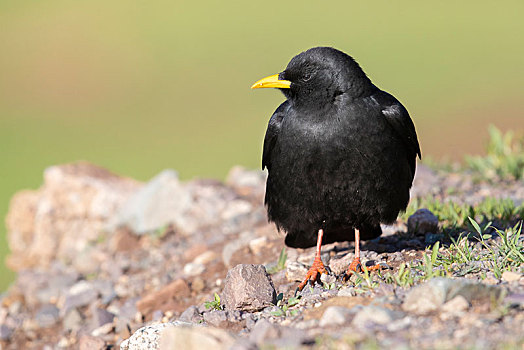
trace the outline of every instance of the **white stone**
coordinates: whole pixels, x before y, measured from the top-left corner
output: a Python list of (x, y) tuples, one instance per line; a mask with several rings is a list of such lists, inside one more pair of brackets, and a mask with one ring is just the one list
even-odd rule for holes
[(329, 326), (342, 325), (348, 322), (350, 318), (352, 313), (350, 309), (345, 307), (339, 306), (329, 306), (324, 312), (320, 320), (320, 326), (322, 327)]
[(442, 306), (442, 311), (445, 312), (453, 314), (459, 314), (469, 308), (469, 303), (462, 295), (458, 295), (452, 299), (448, 301), (443, 305)]
[(195, 263), (189, 263), (184, 266), (184, 274), (188, 276), (195, 276), (200, 274), (205, 271), (205, 267), (203, 264)]
[(522, 274), (510, 271), (504, 271), (502, 274), (502, 279), (507, 282), (511, 282), (518, 281), (522, 276)]
[(430, 281), (412, 288), (407, 295), (402, 306), (404, 311), (411, 312), (421, 315), (437, 310), (446, 300), (447, 292), (452, 281), (442, 278), (437, 278)]
[(193, 263), (200, 264), (204, 265), (210, 262), (211, 262), (217, 258), (217, 254), (214, 251), (208, 250), (197, 256), (193, 261)]
[(365, 306), (356, 313), (354, 318), (352, 322), (354, 326), (365, 327), (366, 323), (382, 324), (380, 325), (388, 324), (396, 318), (394, 313), (390, 310), (382, 307), (376, 306)]
[(256, 255), (259, 254), (267, 247), (268, 239), (266, 236), (262, 236), (254, 239), (249, 242), (249, 247), (252, 253)]
[(134, 194), (126, 202), (119, 210), (115, 218), (109, 225), (109, 229), (113, 229), (120, 226), (127, 226), (134, 232), (138, 234), (143, 234), (152, 232), (166, 225), (176, 223), (178, 217), (183, 216), (193, 202), (189, 192), (180, 182), (176, 171), (172, 170), (164, 170)]

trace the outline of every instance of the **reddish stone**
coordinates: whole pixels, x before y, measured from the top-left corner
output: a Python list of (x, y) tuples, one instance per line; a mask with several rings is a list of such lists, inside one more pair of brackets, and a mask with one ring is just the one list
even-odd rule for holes
[(190, 296), (190, 289), (187, 283), (181, 279), (177, 279), (157, 291), (148, 294), (138, 301), (136, 305), (139, 312), (146, 316), (147, 319), (154, 310), (181, 312), (188, 306), (181, 300)]

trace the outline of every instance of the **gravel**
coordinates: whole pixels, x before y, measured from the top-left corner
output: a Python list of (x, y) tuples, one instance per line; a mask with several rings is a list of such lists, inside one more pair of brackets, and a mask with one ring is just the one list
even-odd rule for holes
[[(523, 341), (524, 280), (521, 268), (497, 274), (481, 261), (455, 264), (453, 278), (416, 279), (414, 286), (388, 282), (386, 276), (397, 273), (404, 263), (421, 264), (425, 247), (440, 240), (442, 249), (448, 249), (450, 231), (428, 211), (419, 211), (407, 222), (400, 220), (390, 226), (383, 226), (383, 236), (361, 244), (361, 262), (386, 262), (392, 269), (369, 277), (353, 275), (346, 283), (337, 278), (353, 258), (353, 243), (330, 244), (323, 247), (322, 258), (333, 274), (320, 277), (323, 283), (305, 287), (295, 298), (296, 281), (302, 280), (314, 256), (314, 248), (302, 250), (286, 248), (287, 258), (284, 265), (276, 264), (285, 238), (266, 218), (263, 203), (265, 172), (234, 168), (225, 183), (213, 180), (179, 181), (174, 171), (166, 171), (145, 184), (113, 175), (99, 168), (84, 164), (51, 168), (41, 189), (16, 195), (8, 216), (8, 234), (12, 255), (8, 258), (18, 277), (8, 291), (0, 296), (0, 348), (44, 348), (50, 345), (88, 349), (119, 348), (126, 349), (159, 348), (160, 344), (190, 349), (206, 347), (240, 349), (277, 348), (364, 348), (370, 344), (378, 348), (518, 348)], [(520, 182), (489, 183), (475, 182), (468, 174), (440, 173), (419, 165), (412, 193), (414, 197), (432, 196), (437, 199), (472, 204), (487, 196), (510, 198), (519, 204), (524, 198), (524, 184)], [(412, 276), (420, 276), (420, 270), (411, 267)], [(216, 292), (221, 300), (210, 305)], [(269, 275), (264, 266), (272, 267)]]

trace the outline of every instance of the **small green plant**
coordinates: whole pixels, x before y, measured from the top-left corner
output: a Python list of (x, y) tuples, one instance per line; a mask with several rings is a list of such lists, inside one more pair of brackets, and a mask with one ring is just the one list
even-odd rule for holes
[(388, 272), (385, 277), (385, 283), (395, 284), (402, 287), (407, 287), (413, 285), (414, 281), (413, 277), (410, 272), (410, 265), (408, 264), (402, 263), (399, 267), (398, 271), (394, 274)]
[(158, 228), (151, 232), (150, 236), (155, 240), (157, 240), (157, 241), (162, 239), (170, 232), (171, 228), (170, 224), (166, 224)]
[(224, 308), (222, 304), (221, 306), (221, 301), (220, 296), (216, 293), (214, 293), (214, 300), (210, 301), (204, 303), (204, 306), (208, 309), (221, 310)]
[(286, 266), (287, 256), (287, 254), (285, 248), (282, 248), (281, 252), (280, 253), (279, 258), (276, 265), (269, 268), (268, 267), (268, 272), (269, 274), (273, 274), (278, 272), (284, 270)]
[(388, 273), (384, 276), (384, 281), (387, 283), (395, 284), (401, 287), (409, 287), (419, 282), (446, 275), (447, 271), (439, 266), (439, 252), (440, 244), (438, 241), (432, 248), (430, 254), (424, 253), (422, 260), (412, 263), (401, 264), (396, 274)]
[(480, 222), (487, 221), (491, 222), (496, 221), (503, 225), (519, 220), (524, 219), (524, 204), (517, 205), (510, 199), (500, 199), (488, 197), (474, 206), (467, 204), (459, 204), (455, 202), (448, 201), (444, 202), (434, 198), (429, 197), (424, 199), (416, 198), (413, 199), (405, 213), (403, 214), (402, 219), (405, 220), (417, 210), (421, 208), (427, 208), (437, 216), (442, 226), (452, 229), (471, 228), (471, 221), (467, 221), (469, 217), (476, 219)]
[(323, 282), (323, 288), (327, 290), (332, 290), (336, 289), (336, 284), (335, 282), (329, 283)]
[(363, 267), (363, 271), (361, 273), (355, 272), (356, 278), (354, 282), (355, 290), (358, 293), (363, 293), (372, 290), (377, 287), (379, 283), (373, 279), (369, 272), (368, 268)]
[[(524, 264), (524, 240), (521, 234), (522, 230), (522, 222), (503, 230), (491, 226), (491, 222), (482, 225), (470, 217), (469, 220), (472, 230), (472, 234), (465, 234), (461, 233), (457, 239), (451, 237), (452, 243), (444, 253), (439, 253), (436, 258), (435, 265), (442, 266), (447, 273), (451, 273), (455, 276), (462, 276), (474, 272), (480, 272), (482, 278), (486, 278), (486, 273), (481, 268), (494, 272), (495, 277), (500, 278), (503, 272), (508, 270), (521, 269)], [(469, 240), (470, 235), (474, 237), (478, 242)], [(494, 229), (495, 236), (487, 232)]]
[(283, 317), (287, 315), (285, 314), (289, 311), (290, 316), (294, 316), (298, 314), (298, 310), (294, 309), (293, 310), (288, 310), (299, 303), (300, 296), (298, 297), (291, 297), (286, 301), (288, 302), (284, 302), (283, 297), (283, 293), (279, 293), (277, 297), (277, 310), (270, 313), (272, 315), (276, 317)]
[(439, 253), (439, 246), (440, 246), (439, 242), (436, 242), (431, 250), (431, 255), (427, 254), (424, 254), (421, 264), (415, 266), (413, 267), (421, 272), (420, 276), (420, 280), (428, 280), (437, 277), (444, 276), (444, 271), (436, 267), (437, 260)]
[(524, 263), (524, 240), (521, 238), (523, 222), (519, 222), (514, 226), (505, 230), (495, 229), (497, 235), (499, 239), (498, 240), (490, 239), (491, 235), (482, 235), (482, 232), (477, 231), (480, 235), (479, 239), (482, 245), (488, 252), (488, 264), (490, 265), (495, 277), (500, 278), (505, 270), (506, 271), (516, 269), (523, 269)]
[(522, 235), (522, 221), (505, 229), (499, 229), (493, 226), (491, 222), (480, 223), (472, 217), (467, 217), (467, 230), (460, 233), (457, 238), (450, 236), (451, 244), (442, 250), (440, 242), (435, 243), (432, 248), (428, 248), (422, 259), (400, 265), (396, 273), (387, 273), (384, 277), (384, 281), (403, 287), (411, 286), (419, 282), (442, 276), (453, 276), (458, 277), (473, 273), (479, 273), (480, 277), (484, 279), (487, 271), (492, 271), (496, 278), (501, 278), (503, 271), (524, 271), (524, 235)]
[(465, 158), (467, 167), (475, 173), (479, 178), (489, 180), (497, 180), (501, 179), (518, 180), (524, 179), (524, 137), (518, 137), (511, 131), (504, 133), (492, 125), (488, 129), (490, 138), (486, 148), (487, 154), (484, 156), (470, 156)]

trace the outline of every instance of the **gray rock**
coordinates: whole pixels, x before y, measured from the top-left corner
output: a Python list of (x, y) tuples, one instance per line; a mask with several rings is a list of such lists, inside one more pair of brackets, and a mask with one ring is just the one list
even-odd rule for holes
[(75, 331), (80, 329), (83, 323), (83, 319), (81, 315), (77, 309), (70, 309), (66, 314), (64, 318), (63, 319), (63, 328), (67, 330), (70, 330)]
[(244, 313), (243, 312), (242, 317), (245, 321), (245, 325), (248, 330), (250, 330), (255, 326), (256, 322), (254, 315), (251, 313)]
[(333, 326), (345, 324), (351, 319), (354, 312), (349, 309), (350, 308), (339, 306), (328, 306), (324, 312), (320, 320), (320, 327)]
[(207, 312), (203, 314), (203, 318), (205, 322), (214, 326), (219, 327), (223, 327), (227, 326), (228, 320), (228, 318), (225, 310), (214, 310), (213, 311)]
[(118, 334), (128, 334), (130, 328), (131, 320), (123, 318), (117, 317), (116, 317), (114, 321), (115, 329), (115, 333)]
[(264, 343), (265, 340), (271, 338), (275, 338), (279, 336), (277, 326), (271, 323), (265, 319), (260, 319), (255, 325), (252, 330), (249, 336), (249, 340), (254, 343), (259, 345)]
[(404, 311), (411, 312), (418, 314), (425, 314), (437, 310), (446, 300), (446, 296), (450, 287), (453, 283), (452, 279), (437, 278), (425, 283), (412, 288), (411, 288), (406, 297), (402, 306)]
[(352, 324), (358, 327), (366, 327), (371, 324), (375, 324), (384, 325), (389, 323), (396, 319), (401, 318), (403, 314), (383, 307), (370, 305), (371, 306), (365, 306), (359, 309), (359, 310), (355, 315), (353, 319)]
[(123, 319), (127, 319), (129, 320), (134, 319), (134, 318), (138, 311), (136, 306), (136, 302), (140, 299), (138, 298), (133, 298), (127, 300), (118, 311), (118, 317)]
[(504, 302), (510, 305), (522, 308), (524, 308), (524, 293), (514, 293), (516, 294), (511, 294), (507, 296), (504, 300)]
[(141, 235), (147, 233), (152, 232), (159, 228), (172, 223), (176, 223), (178, 217), (182, 216), (191, 204), (191, 198), (190, 194), (179, 181), (177, 173), (173, 170), (164, 170), (131, 196), (118, 212), (114, 221), (109, 225), (109, 229), (113, 230), (117, 227), (125, 226), (129, 228), (134, 232)]
[(72, 259), (71, 264), (74, 269), (79, 273), (84, 276), (93, 275), (98, 275), (100, 271), (100, 264), (96, 263), (92, 263), (97, 260), (97, 256), (98, 252), (95, 246), (88, 245), (76, 254)]
[(203, 318), (198, 309), (196, 306), (192, 305), (183, 312), (180, 316), (179, 320), (181, 321), (193, 323), (200, 323), (203, 319)]
[(299, 329), (289, 327), (285, 327), (270, 323), (270, 322), (265, 319), (261, 319), (254, 326), (249, 336), (249, 342), (257, 345), (261, 348), (286, 348), (293, 349), (298, 348), (307, 340), (307, 336), (305, 332)]
[(59, 319), (59, 309), (54, 305), (50, 304), (46, 304), (41, 307), (35, 315), (35, 319), (38, 324), (41, 328), (45, 328), (53, 326)]
[(446, 301), (450, 300), (459, 295), (464, 297), (470, 304), (475, 304), (486, 303), (492, 306), (494, 306), (501, 302), (505, 296), (506, 292), (505, 290), (499, 287), (476, 282), (472, 282), (461, 280), (452, 280), (453, 282), (450, 287), (446, 297)]
[(356, 295), (356, 292), (354, 287), (344, 287), (337, 291), (337, 296), (347, 297), (351, 297)]
[(209, 327), (193, 326), (186, 327), (166, 327), (161, 333), (159, 341), (159, 349), (163, 350), (178, 349), (198, 350), (203, 349), (211, 349), (215, 350), (228, 349), (234, 344), (234, 338), (227, 332), (221, 329)]
[(112, 282), (108, 280), (97, 280), (92, 282), (93, 288), (98, 291), (101, 297), (101, 300), (103, 304), (108, 304), (117, 296)]
[(152, 322), (160, 322), (162, 319), (164, 315), (162, 311), (160, 310), (154, 310), (152, 314)]
[(205, 322), (214, 326), (222, 328), (226, 328), (232, 325), (243, 321), (242, 313), (237, 310), (228, 311), (220, 310), (215, 310), (206, 312), (202, 315)]
[(59, 274), (61, 275), (54, 276), (50, 278), (47, 284), (47, 287), (40, 289), (36, 292), (36, 296), (39, 302), (43, 304), (49, 303), (53, 299), (58, 299), (62, 295), (64, 295), (64, 291), (66, 291), (76, 282), (78, 278), (78, 274)]
[(456, 280), (438, 277), (433, 279), (428, 282), (412, 288), (407, 294), (402, 307), (404, 311), (411, 312), (421, 315), (429, 313), (438, 309), (447, 301), (452, 299), (459, 295), (465, 298), (468, 303), (489, 303), (490, 305), (500, 302), (504, 296), (504, 292), (502, 289), (480, 283), (473, 283), (461, 280)]
[(468, 309), (469, 307), (469, 303), (462, 295), (458, 295), (453, 298), (442, 305), (442, 311), (452, 314), (454, 314), (462, 312)]
[(112, 313), (104, 309), (96, 307), (92, 308), (92, 327), (94, 328), (98, 328), (108, 323), (112, 323), (114, 319), (115, 315)]
[(232, 323), (236, 323), (240, 322), (244, 319), (243, 315), (245, 314), (240, 311), (236, 310), (232, 310), (234, 311), (226, 311), (227, 320)]
[(408, 230), (409, 232), (422, 234), (427, 233), (438, 233), (438, 219), (432, 212), (427, 209), (423, 208), (418, 210), (412, 215), (408, 219)]
[[(391, 332), (398, 332), (409, 327), (413, 322), (411, 317), (407, 316), (406, 317), (394, 320), (390, 323), (386, 325), (388, 331)], [(408, 348), (410, 347), (406, 347), (404, 348)]]
[(241, 264), (229, 270), (225, 282), (223, 293), (224, 304), (227, 310), (240, 310), (252, 312), (258, 311), (268, 306), (273, 306), (276, 302), (276, 292), (272, 281), (263, 265)]
[(64, 304), (61, 311), (63, 316), (71, 309), (88, 305), (97, 299), (98, 295), (98, 291), (94, 289), (90, 283), (86, 281), (80, 281), (72, 286), (69, 290), (66, 296)]
[(0, 325), (0, 340), (3, 341), (9, 341), (13, 333), (13, 330), (5, 325), (1, 324), (3, 325)]

